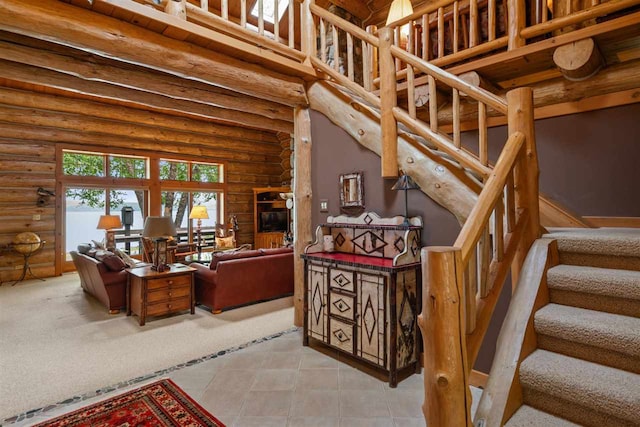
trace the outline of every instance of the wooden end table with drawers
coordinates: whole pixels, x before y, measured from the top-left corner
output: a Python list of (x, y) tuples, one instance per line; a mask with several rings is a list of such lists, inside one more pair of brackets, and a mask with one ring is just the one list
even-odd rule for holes
[(139, 325), (144, 326), (147, 316), (157, 316), (174, 313), (185, 310), (190, 309), (192, 315), (195, 312), (194, 275), (195, 269), (186, 265), (174, 264), (167, 270), (160, 272), (152, 270), (150, 266), (129, 269), (127, 285), (127, 316), (134, 314), (139, 315)]

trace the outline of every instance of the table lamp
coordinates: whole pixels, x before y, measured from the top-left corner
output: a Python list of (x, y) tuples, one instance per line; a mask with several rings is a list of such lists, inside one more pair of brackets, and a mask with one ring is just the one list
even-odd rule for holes
[(122, 227), (122, 225), (120, 217), (116, 215), (101, 215), (98, 222), (97, 229), (101, 229), (105, 230), (106, 234), (106, 242), (105, 246), (107, 250), (112, 251), (115, 249), (115, 234), (113, 229), (117, 229)]
[(405, 190), (405, 217), (403, 225), (408, 226), (410, 225), (409, 221), (408, 210), (408, 199), (407, 192), (408, 190), (419, 189), (419, 187), (411, 177), (403, 173), (399, 178), (392, 188), (392, 190)]
[(209, 219), (208, 212), (206, 207), (201, 205), (193, 206), (188, 219), (197, 219), (197, 249), (199, 256), (201, 253), (202, 246), (201, 237), (201, 229), (202, 219)]
[(167, 244), (168, 236), (173, 236), (177, 233), (171, 217), (153, 216), (148, 216), (145, 221), (142, 236), (153, 239), (154, 245), (154, 249), (152, 270), (161, 272), (168, 269), (167, 261)]

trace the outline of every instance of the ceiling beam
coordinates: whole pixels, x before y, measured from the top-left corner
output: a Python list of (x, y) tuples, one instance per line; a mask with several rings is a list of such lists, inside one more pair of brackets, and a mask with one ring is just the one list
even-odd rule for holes
[(128, 23), (58, 1), (50, 0), (3, 0), (0, 4), (0, 29), (50, 41), (107, 57), (116, 57), (123, 61), (144, 66), (184, 78), (200, 81), (290, 106), (306, 105), (307, 101), (303, 83), (300, 78), (290, 77), (267, 69), (261, 66), (249, 63), (188, 43), (172, 39)]
[(103, 63), (99, 58), (91, 57), (86, 60), (69, 55), (56, 53), (42, 48), (33, 48), (10, 42), (0, 41), (0, 59), (21, 63), (70, 75), (89, 81), (101, 82), (165, 96), (172, 98), (204, 104), (215, 107), (229, 109), (243, 112), (247, 110), (247, 105), (252, 105), (251, 112), (272, 119), (294, 122), (292, 108), (281, 104), (256, 98), (197, 82), (142, 69), (122, 68)]
[(287, 132), (293, 132), (293, 123), (271, 119), (251, 113), (245, 113), (193, 102), (175, 99), (164, 96), (113, 85), (101, 82), (89, 81), (73, 76), (28, 65), (8, 61), (0, 60), (0, 77), (10, 81), (30, 84), (46, 88), (53, 88), (61, 91), (85, 95), (93, 99), (98, 99), (104, 102), (128, 106), (140, 109), (190, 117), (202, 120), (210, 120), (231, 125), (252, 127), (258, 129)]

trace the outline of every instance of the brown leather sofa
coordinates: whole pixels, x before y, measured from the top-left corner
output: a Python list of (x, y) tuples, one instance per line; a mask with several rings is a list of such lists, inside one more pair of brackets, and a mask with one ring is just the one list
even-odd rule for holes
[(257, 302), (293, 294), (294, 284), (293, 250), (289, 248), (272, 249), (250, 250), (227, 254), (216, 254), (209, 266), (193, 263), (189, 266), (196, 268), (195, 277), (195, 285), (196, 303), (204, 305), (210, 308), (215, 315), (224, 309)]
[(126, 308), (126, 295), (127, 273), (124, 269), (116, 270), (110, 268), (102, 261), (90, 256), (73, 251), (70, 253), (80, 278), (81, 286), (85, 291), (93, 296), (106, 306), (110, 314), (116, 314), (122, 309)]

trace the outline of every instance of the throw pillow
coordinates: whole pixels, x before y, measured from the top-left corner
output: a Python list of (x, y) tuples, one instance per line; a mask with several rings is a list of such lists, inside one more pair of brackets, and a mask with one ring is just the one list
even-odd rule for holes
[(217, 237), (215, 238), (216, 242), (216, 249), (224, 249), (228, 248), (230, 249), (235, 247), (235, 241), (234, 237)]
[(104, 250), (106, 249), (105, 245), (103, 241), (99, 242), (95, 241), (97, 240), (92, 240), (93, 244), (94, 244), (96, 249)]
[(103, 261), (106, 257), (114, 255), (112, 252), (104, 250), (97, 250), (95, 254), (95, 258), (100, 261)]
[(135, 259), (130, 256), (125, 252), (120, 249), (116, 248), (115, 251), (116, 254), (127, 266), (128, 267), (132, 268), (136, 266), (139, 262), (139, 261)]
[(77, 246), (77, 252), (83, 254), (87, 254), (91, 249), (91, 244), (89, 243), (82, 243)]
[(122, 259), (117, 256), (113, 254), (108, 256), (104, 257), (102, 261), (109, 270), (114, 271), (120, 271), (125, 269), (126, 265)]

